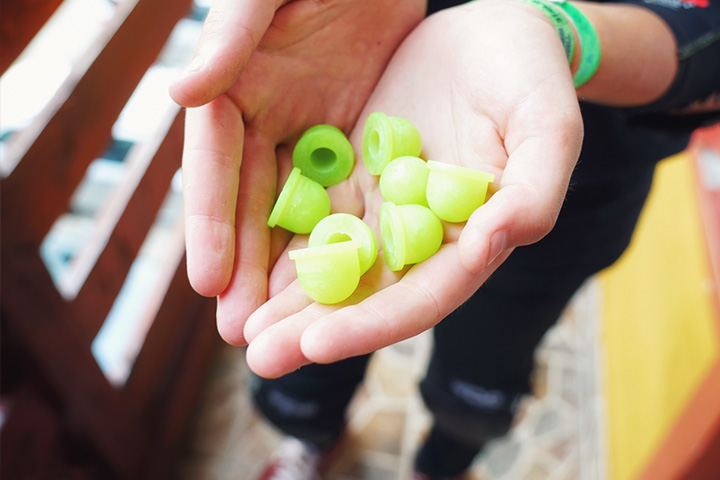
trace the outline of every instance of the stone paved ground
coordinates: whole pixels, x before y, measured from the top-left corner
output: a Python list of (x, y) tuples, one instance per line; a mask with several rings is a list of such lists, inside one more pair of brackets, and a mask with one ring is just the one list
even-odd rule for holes
[[(505, 438), (493, 442), (477, 459), (469, 480), (601, 480), (605, 478), (603, 430), (603, 409), (598, 340), (598, 292), (596, 284), (590, 281), (576, 296), (558, 324), (547, 335), (537, 353), (534, 396), (524, 400), (515, 426)], [(429, 419), (416, 388), (423, 371), (432, 338), (427, 333), (379, 351), (372, 359), (366, 380), (350, 408), (350, 439), (343, 453), (333, 465), (326, 478), (333, 480), (403, 480), (407, 478), (416, 446), (427, 429)], [(280, 439), (279, 434), (264, 423), (253, 411), (247, 395), (248, 370), (244, 362), (244, 348), (222, 347), (202, 397), (198, 412), (188, 433), (182, 456), (177, 466), (177, 479), (253, 480)]]

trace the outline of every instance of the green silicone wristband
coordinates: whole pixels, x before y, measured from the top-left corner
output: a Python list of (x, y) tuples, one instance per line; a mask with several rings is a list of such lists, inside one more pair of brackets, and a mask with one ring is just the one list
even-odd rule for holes
[(583, 13), (571, 4), (564, 0), (549, 0), (565, 12), (574, 26), (578, 34), (580, 40), (581, 56), (578, 69), (573, 78), (574, 86), (577, 88), (588, 82), (596, 72), (599, 66), (601, 58), (601, 48), (598, 36), (592, 24)]
[(575, 47), (575, 38), (573, 28), (571, 24), (566, 17), (551, 4), (544, 0), (519, 0), (525, 3), (531, 5), (539, 9), (549, 18), (559, 37), (563, 46), (569, 63), (573, 59)]

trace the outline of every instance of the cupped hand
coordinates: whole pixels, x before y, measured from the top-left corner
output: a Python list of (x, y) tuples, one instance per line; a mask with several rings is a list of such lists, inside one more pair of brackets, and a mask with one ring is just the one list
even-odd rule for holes
[(188, 273), (193, 289), (206, 296), (218, 296), (217, 318), (220, 335), (231, 344), (244, 344), (243, 330), (246, 317), (267, 299), (267, 273), (278, 251), (282, 251), (289, 237), (279, 234), (272, 235), (266, 225), (279, 182), (288, 169), (289, 146), (310, 126), (324, 122), (350, 131), (395, 48), (424, 15), (423, 0), (329, 0), (320, 2), (315, 0), (216, 0), (211, 7), (197, 48), (189, 67), (171, 87), (172, 98), (187, 109), (185, 142), (182, 167)]
[[(358, 153), (364, 119), (374, 110), (405, 118), (417, 125), (423, 140), (423, 158), (484, 170), (496, 175), (491, 197), (463, 224), (445, 224), (445, 243), (433, 257), (398, 273), (388, 271), (381, 254), (373, 268), (363, 276), (355, 296), (336, 306), (313, 303), (301, 290), (286, 252), (279, 258), (271, 277), (271, 299), (254, 313), (246, 323), (245, 333), (249, 343), (246, 360), (256, 373), (267, 378), (280, 376), (310, 362), (327, 363), (377, 350), (431, 328), (471, 296), (516, 247), (536, 242), (551, 230), (558, 216), (582, 142), (582, 122), (565, 52), (550, 22), (536, 8), (506, 0), (474, 2), (432, 15), (410, 34), (393, 58), (363, 112), (351, 138)], [(382, 201), (377, 181), (359, 161), (349, 181), (330, 191), (335, 206), (342, 197), (342, 208), (363, 218), (377, 233), (378, 213)], [(288, 248), (297, 248), (303, 241), (297, 237)]]

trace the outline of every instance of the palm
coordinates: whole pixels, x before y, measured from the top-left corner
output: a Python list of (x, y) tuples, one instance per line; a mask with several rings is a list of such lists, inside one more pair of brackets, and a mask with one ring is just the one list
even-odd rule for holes
[[(311, 125), (328, 122), (349, 132), (391, 55), (402, 39), (422, 18), (423, 2), (418, 0), (357, 2), (347, 1), (318, 2), (302, 0), (287, 3), (275, 12), (271, 2), (246, 0), (242, 3), (275, 15), (266, 31), (261, 29), (262, 39), (242, 72), (218, 97), (201, 107), (188, 111), (183, 166), (189, 277), (195, 289), (204, 295), (218, 295), (218, 327), (222, 336), (231, 343), (241, 344), (245, 317), (266, 299), (268, 269), (275, 257), (273, 245), (283, 246), (287, 238), (271, 239), (265, 223), (277, 189), (277, 179), (283, 177), (288, 164), (287, 146)], [(212, 66), (206, 75), (183, 81), (173, 89), (174, 97), (190, 107), (210, 99), (202, 97), (217, 88), (211, 81), (221, 84), (229, 79), (228, 70), (240, 68), (233, 56), (241, 53), (232, 51), (217, 55), (218, 66)]]
[(413, 0), (388, 3), (381, 0), (368, 2), (331, 2), (332, 6), (316, 6), (314, 2), (292, 2), (279, 10), (241, 77), (227, 92), (246, 120), (246, 129), (269, 138), (275, 142), (286, 142), (295, 138), (309, 126), (320, 123), (330, 123), (346, 131), (351, 129), (394, 50), (403, 38), (422, 19), (423, 1)]
[[(380, 258), (372, 270), (363, 277), (359, 294), (340, 306), (315, 305), (302, 294), (286, 255), (281, 256), (271, 279), (271, 292), (278, 294), (254, 314), (247, 322), (248, 360), (254, 371), (265, 376), (279, 376), (311, 361), (325, 363), (376, 350), (431, 328), (472, 294), (508, 255), (512, 247), (536, 241), (548, 232), (557, 215), (583, 136), (577, 105), (564, 54), (551, 27), (521, 6), (518, 15), (531, 14), (501, 23), (491, 19), (484, 26), (472, 10), (485, 8), (478, 3), (430, 17), (407, 38), (384, 74), (361, 116), (361, 121), (373, 110), (409, 119), (416, 124), (423, 138), (423, 157), (496, 173), (499, 191), (473, 215), (464, 229), (462, 225), (446, 225), (445, 245), (433, 257), (409, 269), (404, 275), (391, 273)], [(359, 162), (350, 181), (342, 187), (354, 192), (333, 192), (333, 198), (345, 198), (342, 209), (363, 217), (377, 231), (377, 215), (382, 201), (376, 181)], [(516, 48), (499, 51), (487, 47), (487, 41), (522, 24), (537, 30), (527, 36), (540, 43), (517, 42)], [(491, 234), (499, 229), (506, 231), (506, 250), (498, 259), (489, 258)], [(358, 152), (362, 122), (351, 136)]]

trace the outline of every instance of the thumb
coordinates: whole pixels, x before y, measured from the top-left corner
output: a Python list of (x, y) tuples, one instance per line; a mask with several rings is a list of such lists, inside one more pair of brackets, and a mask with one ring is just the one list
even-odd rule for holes
[(206, 104), (227, 90), (238, 78), (272, 21), (275, 13), (283, 0), (215, 0), (210, 8), (201, 33), (199, 41), (190, 63), (170, 87), (170, 94), (174, 101), (185, 107), (196, 107)]
[(543, 238), (554, 226), (564, 201), (571, 175), (579, 154), (582, 135), (581, 130), (569, 132), (565, 138), (560, 140), (537, 137), (528, 139), (519, 145), (510, 155), (501, 179), (499, 190), (482, 206), (473, 213), (462, 232), (458, 241), (458, 250), (461, 262), (468, 271), (475, 273), (482, 271), (506, 249), (534, 243)]

